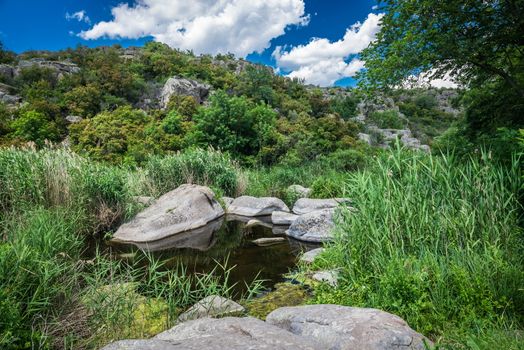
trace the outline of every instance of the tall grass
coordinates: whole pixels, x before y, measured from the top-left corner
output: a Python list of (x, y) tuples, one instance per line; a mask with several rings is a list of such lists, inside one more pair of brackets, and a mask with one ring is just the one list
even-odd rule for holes
[(329, 248), (322, 265), (342, 268), (342, 281), (338, 290), (321, 288), (317, 295), (317, 302), (332, 302), (385, 309), (403, 317), (416, 329), (436, 339), (444, 336), (444, 344), (455, 337), (466, 337), (493, 328), (518, 328), (524, 325), (524, 241), (522, 229), (518, 225), (519, 214), (522, 208), (517, 198), (521, 179), (519, 164), (517, 158), (510, 167), (499, 166), (485, 156), (459, 161), (451, 155), (434, 156), (397, 150), (378, 160), (373, 170), (352, 174), (347, 181), (347, 195), (351, 197), (358, 209), (358, 213), (342, 212), (340, 218), (335, 241)]

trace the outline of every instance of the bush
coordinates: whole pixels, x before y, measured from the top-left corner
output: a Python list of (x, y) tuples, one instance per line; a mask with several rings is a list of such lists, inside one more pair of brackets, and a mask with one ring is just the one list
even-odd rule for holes
[(385, 129), (405, 129), (406, 125), (405, 121), (402, 120), (397, 112), (393, 110), (383, 111), (381, 112), (377, 111), (370, 114), (369, 118), (372, 122), (376, 124), (377, 127)]
[(16, 119), (12, 122), (10, 126), (13, 131), (11, 135), (24, 141), (30, 141), (35, 142), (39, 147), (43, 146), (46, 140), (53, 141), (57, 141), (60, 135), (58, 128), (55, 123), (47, 119), (44, 114), (31, 110), (24, 112)]

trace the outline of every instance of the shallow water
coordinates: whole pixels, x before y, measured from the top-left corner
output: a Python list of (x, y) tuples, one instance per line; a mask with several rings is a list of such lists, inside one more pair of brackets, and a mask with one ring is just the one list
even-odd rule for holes
[[(138, 245), (120, 245), (111, 244), (113, 252), (117, 256), (128, 257), (139, 251), (146, 251), (165, 261), (167, 268), (174, 268), (180, 263), (187, 267), (188, 273), (209, 273), (215, 268), (218, 262), (222, 263), (227, 260), (227, 267), (234, 267), (231, 271), (229, 277), (229, 284), (235, 284), (234, 291), (237, 296), (246, 291), (246, 285), (256, 279), (265, 280), (263, 286), (270, 289), (277, 283), (285, 280), (284, 275), (295, 267), (298, 255), (303, 252), (318, 247), (318, 245), (307, 244), (287, 237), (284, 232), (287, 227), (275, 226), (270, 225), (270, 218), (256, 218), (265, 223), (264, 226), (246, 227), (246, 222), (252, 218), (234, 217), (226, 217), (213, 222), (197, 230), (180, 233), (159, 241)], [(284, 242), (268, 246), (258, 246), (252, 241), (267, 237), (285, 237)]]

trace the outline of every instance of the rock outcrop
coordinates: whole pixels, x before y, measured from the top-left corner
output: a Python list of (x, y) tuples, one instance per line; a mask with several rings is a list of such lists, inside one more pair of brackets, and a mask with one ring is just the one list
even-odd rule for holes
[(333, 239), (332, 231), (335, 225), (334, 222), (334, 209), (325, 209), (311, 212), (302, 215), (296, 220), (293, 223), (286, 232), (287, 235), (296, 239), (308, 242), (320, 243), (329, 241)]
[(295, 202), (292, 210), (294, 214), (300, 215), (320, 210), (327, 209), (333, 209), (339, 206), (340, 204), (349, 203), (350, 199), (345, 198), (323, 199), (316, 199), (302, 198)]
[(242, 196), (237, 198), (228, 206), (227, 210), (228, 214), (251, 217), (271, 215), (275, 211), (280, 211), (289, 212), (289, 209), (283, 201), (274, 197), (260, 197), (260, 198), (248, 196)]
[(189, 96), (193, 97), (198, 104), (202, 104), (206, 100), (209, 95), (211, 88), (209, 85), (203, 84), (196, 81), (184, 78), (172, 77), (165, 83), (161, 91), (160, 96), (160, 104), (161, 108), (166, 108), (170, 99), (174, 95), (185, 96)]
[(266, 321), (271, 324), (289, 331), (294, 334), (311, 340), (321, 344), (324, 349), (330, 349), (351, 350), (355, 349), (364, 350), (398, 350), (402, 349), (419, 350), (426, 349), (424, 343), (432, 344), (424, 336), (411, 329), (405, 321), (399, 317), (376, 309), (357, 308), (334, 305), (309, 305), (296, 307), (286, 307), (275, 310), (267, 316)]
[(179, 316), (178, 321), (182, 322), (207, 317), (220, 317), (240, 314), (245, 311), (244, 307), (229, 299), (216, 295), (212, 295), (201, 300), (195, 304), (185, 312)]
[(80, 72), (80, 68), (75, 64), (71, 62), (67, 61), (51, 61), (39, 58), (35, 58), (28, 60), (21, 60), (18, 64), (14, 70), (14, 77), (19, 75), (23, 69), (25, 69), (37, 66), (37, 67), (49, 69), (53, 71), (58, 79), (60, 79), (67, 75), (78, 73)]
[(131, 221), (122, 225), (116, 232), (113, 238), (113, 242), (128, 243), (147, 243), (163, 239), (172, 235), (183, 232), (200, 228), (224, 215), (224, 211), (216, 199), (212, 190), (204, 186), (192, 185), (186, 184), (160, 197), (150, 206), (141, 212)]
[(268, 315), (265, 322), (251, 317), (240, 318), (228, 317), (218, 319), (203, 318), (182, 323), (148, 340), (124, 340), (115, 342), (103, 348), (103, 350), (224, 350), (265, 349), (286, 350), (290, 349), (307, 350), (325, 349), (338, 350), (425, 350), (425, 342), (431, 347), (431, 342), (408, 326), (406, 322), (397, 316), (379, 310), (330, 305), (306, 305), (308, 306), (285, 307), (277, 309)]

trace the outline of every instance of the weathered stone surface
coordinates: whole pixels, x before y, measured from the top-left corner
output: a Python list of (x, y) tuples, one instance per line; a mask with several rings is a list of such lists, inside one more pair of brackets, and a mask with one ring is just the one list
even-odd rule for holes
[(136, 203), (137, 203), (145, 205), (149, 205), (153, 204), (155, 200), (154, 197), (146, 196), (136, 196), (132, 198)]
[(335, 209), (326, 209), (310, 212), (302, 215), (296, 220), (293, 223), (286, 232), (287, 235), (297, 239), (309, 242), (317, 242), (317, 243), (329, 241), (332, 239), (332, 230), (334, 227), (334, 213)]
[(182, 322), (190, 320), (193, 320), (205, 317), (215, 317), (237, 315), (245, 311), (244, 307), (229, 299), (216, 295), (212, 295), (201, 300), (195, 304), (185, 312), (179, 316), (178, 321)]
[(260, 226), (270, 228), (272, 228), (273, 225), (269, 222), (256, 219), (252, 219), (248, 221), (245, 226), (246, 228), (250, 228)]
[(197, 103), (202, 104), (207, 98), (209, 94), (211, 87), (208, 85), (200, 83), (196, 81), (184, 78), (172, 77), (165, 83), (160, 94), (160, 104), (162, 108), (166, 108), (171, 96), (175, 95), (184, 96), (189, 96), (194, 97)]
[(230, 204), (234, 201), (234, 198), (228, 197), (222, 197), (222, 200), (225, 206), (226, 211)]
[(70, 115), (65, 118), (67, 122), (72, 124), (81, 122), (83, 119), (83, 118), (79, 116)]
[(266, 246), (283, 243), (284, 241), (285, 243), (286, 239), (282, 237), (271, 237), (269, 238), (260, 238), (253, 241), (253, 243), (259, 246)]
[(289, 212), (289, 209), (283, 201), (277, 198), (273, 197), (263, 197), (259, 198), (248, 196), (242, 196), (235, 199), (228, 208), (228, 214), (231, 214), (249, 217), (262, 216), (271, 215), (275, 211), (285, 211)]
[(75, 64), (71, 62), (65, 61), (50, 61), (40, 58), (36, 58), (28, 60), (23, 60), (19, 61), (18, 65), (14, 71), (14, 77), (18, 76), (22, 70), (36, 66), (42, 68), (46, 68), (52, 70), (55, 74), (58, 79), (60, 79), (67, 75), (78, 73), (80, 72), (80, 68)]
[(14, 78), (14, 67), (11, 66), (6, 64), (0, 64), (0, 76), (9, 81), (10, 80), (13, 78)]
[(273, 224), (276, 225), (291, 225), (299, 216), (292, 213), (279, 211), (274, 211), (271, 215), (271, 219)]
[(327, 209), (337, 208), (340, 204), (349, 203), (350, 199), (345, 198), (323, 199), (316, 199), (302, 198), (297, 200), (293, 207), (293, 213), (300, 215), (320, 210)]
[(301, 198), (307, 198), (311, 194), (312, 190), (309, 188), (304, 187), (300, 185), (295, 184), (293, 185), (292, 185), (287, 188), (287, 192), (295, 195)]
[(176, 326), (169, 330), (160, 334), (152, 339), (156, 341), (161, 340), (175, 346), (174, 349), (200, 350), (220, 350), (271, 349), (278, 350), (301, 349), (306, 350), (323, 349), (313, 340), (300, 337), (280, 328), (251, 317), (241, 318), (226, 317), (220, 319), (204, 318), (192, 321), (185, 322)]
[(376, 309), (357, 308), (334, 305), (305, 305), (307, 306), (286, 307), (275, 310), (266, 317), (267, 323), (278, 326), (295, 334), (316, 341), (321, 344), (324, 349), (351, 350), (355, 349), (364, 350), (386, 350), (415, 349), (420, 350), (425, 349), (424, 343), (425, 337), (411, 329), (406, 322), (399, 317)]
[(175, 234), (199, 228), (224, 215), (224, 211), (220, 205), (216, 200), (213, 191), (206, 187), (202, 186), (186, 184), (160, 197), (150, 206), (141, 212), (131, 221), (122, 225), (116, 232), (113, 239), (114, 242), (129, 243), (145, 243), (163, 239)]
[(325, 271), (320, 271), (316, 272), (312, 275), (312, 279), (316, 281), (328, 284), (333, 287), (336, 287), (338, 284), (338, 280), (339, 274), (337, 270), (323, 270)]
[(101, 349), (104, 350), (178, 350), (182, 349), (180, 346), (172, 344), (168, 342), (160, 340), (155, 340), (152, 339), (148, 340), (122, 340), (114, 342)]
[(300, 258), (300, 262), (307, 263), (305, 264), (310, 264), (314, 262), (315, 258), (325, 250), (324, 248), (318, 248), (311, 250), (304, 253)]

